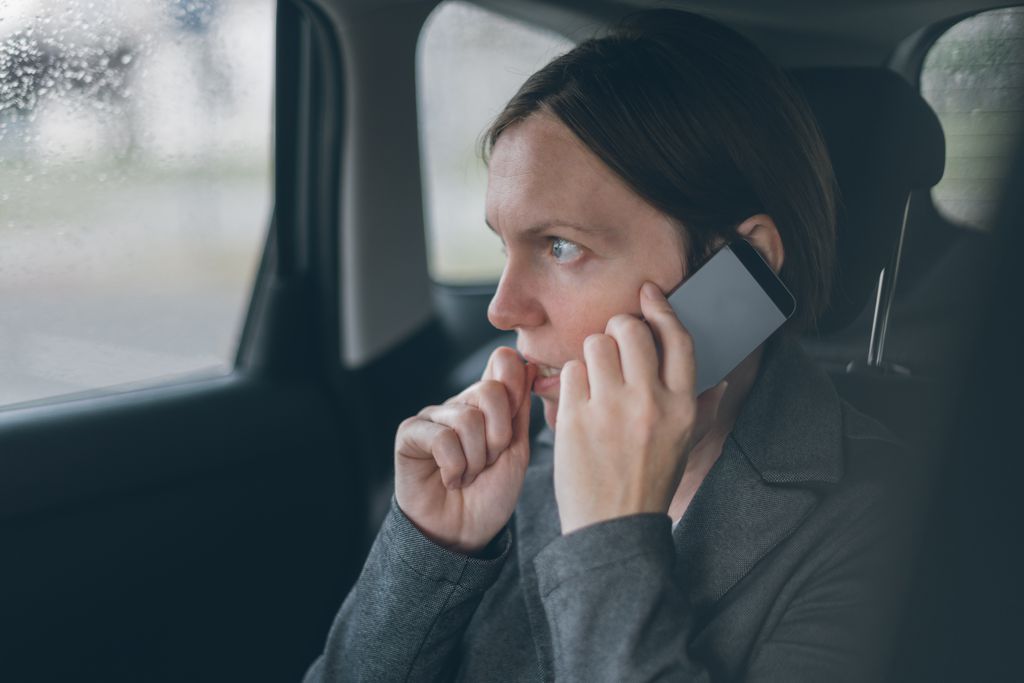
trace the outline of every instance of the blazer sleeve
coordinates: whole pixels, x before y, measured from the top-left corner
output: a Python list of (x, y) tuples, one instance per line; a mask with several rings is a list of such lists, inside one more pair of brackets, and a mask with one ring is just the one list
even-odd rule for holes
[[(687, 652), (692, 631), (692, 612), (686, 595), (673, 576), (674, 553), (669, 516), (643, 513), (591, 525), (551, 542), (534, 560), (540, 594), (551, 630), (556, 680), (581, 681), (722, 681), (722, 673), (710, 669)], [(873, 629), (886, 621), (876, 607), (880, 594), (872, 576), (858, 559), (863, 548), (851, 542), (824, 564), (817, 576), (802, 588), (777, 625), (755, 642), (743, 681), (853, 681), (874, 680), (886, 654)]]
[(497, 579), (511, 547), (511, 533), (507, 527), (494, 539), (484, 554), (486, 559), (458, 554), (433, 543), (414, 526), (392, 498), (390, 509), (372, 546), (361, 574), (346, 598), (330, 630), (323, 653), (308, 670), (304, 679), (306, 683), (334, 681), (419, 681), (448, 680), (455, 668), (454, 654), (463, 634), (486, 589)]

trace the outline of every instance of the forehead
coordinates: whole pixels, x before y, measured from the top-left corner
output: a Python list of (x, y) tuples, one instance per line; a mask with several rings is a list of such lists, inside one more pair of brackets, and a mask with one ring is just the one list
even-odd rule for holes
[(637, 195), (592, 152), (561, 122), (548, 114), (535, 114), (507, 128), (497, 140), (489, 162), (486, 208), (488, 222), (504, 236), (526, 229), (535, 224), (560, 220), (584, 225), (606, 232), (624, 230), (637, 220), (649, 214), (653, 209)]

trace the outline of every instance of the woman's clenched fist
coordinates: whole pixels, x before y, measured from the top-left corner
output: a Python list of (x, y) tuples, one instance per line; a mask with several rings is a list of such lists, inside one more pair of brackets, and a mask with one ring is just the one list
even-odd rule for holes
[(437, 543), (458, 552), (473, 553), (483, 549), (509, 520), (515, 508), (529, 461), (529, 425), (531, 389), (537, 368), (526, 365), (512, 348), (502, 347), (493, 351), (481, 380), (439, 406), (430, 406), (402, 422), (397, 431), (395, 449), (395, 496), (400, 509), (425, 535)]

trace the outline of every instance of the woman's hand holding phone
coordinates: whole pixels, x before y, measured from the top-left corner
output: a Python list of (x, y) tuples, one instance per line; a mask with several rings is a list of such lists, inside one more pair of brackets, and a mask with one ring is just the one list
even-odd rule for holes
[(395, 457), (395, 496), (399, 507), (423, 533), (437, 543), (455, 551), (470, 554), (480, 551), (494, 538), (510, 518), (516, 506), (530, 456), (529, 429), (531, 387), (536, 373), (536, 367), (525, 365), (514, 350), (503, 346), (493, 352), (481, 380), (439, 406), (429, 406), (401, 423), (396, 434)]
[(615, 315), (608, 323), (604, 334), (589, 335), (584, 342), (584, 361), (572, 360), (562, 367), (555, 439), (554, 483), (563, 535), (597, 522), (638, 513), (666, 513), (686, 466), (688, 454), (712, 426), (725, 388), (724, 381), (698, 399), (695, 395), (695, 366), (692, 339), (657, 286), (647, 282), (640, 297), (644, 320), (632, 315)]

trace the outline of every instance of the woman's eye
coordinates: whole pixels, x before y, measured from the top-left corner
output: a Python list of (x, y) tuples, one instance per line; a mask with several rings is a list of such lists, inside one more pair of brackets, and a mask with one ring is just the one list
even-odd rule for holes
[(582, 254), (582, 250), (580, 246), (570, 241), (560, 238), (554, 237), (551, 242), (551, 252), (557, 263), (567, 263), (573, 261)]

